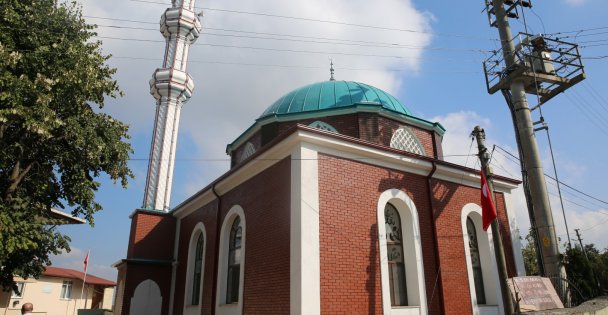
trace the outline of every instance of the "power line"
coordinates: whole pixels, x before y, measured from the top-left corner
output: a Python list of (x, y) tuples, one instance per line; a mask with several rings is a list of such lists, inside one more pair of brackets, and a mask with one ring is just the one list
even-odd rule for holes
[(591, 31), (606, 29), (608, 29), (608, 26), (600, 26), (602, 27), (598, 27), (583, 29), (568, 31), (564, 31), (547, 34), (548, 35), (552, 36), (564, 34), (581, 33)]
[[(385, 27), (381, 26), (360, 24), (329, 20), (318, 19), (301, 17), (284, 15), (256, 12), (244, 11), (225, 9), (206, 7), (196, 7), (196, 9), (206, 11), (213, 11), (238, 14), (259, 16), (266, 17), (313, 22), (348, 26), (373, 29), (395, 31), (413, 33), (417, 33), (441, 36), (463, 38), (496, 41), (496, 39), (488, 38), (484, 38), (468, 35), (439, 33), (409, 29), (405, 29)], [(129, 1), (163, 5), (167, 5), (167, 3), (147, 0), (131, 0)]]
[[(362, 41), (357, 41), (331, 38), (313, 37), (309, 37), (309, 38), (318, 40), (310, 40), (286, 38), (266, 37), (260, 36), (240, 35), (204, 32), (204, 36), (231, 37), (238, 38), (255, 39), (283, 41), (309, 43), (338, 45), (367, 47), (389, 48), (412, 49), (438, 51), (455, 51), (481, 53), (493, 53), (493, 51), (488, 50), (460, 48), (438, 47), (431, 47), (408, 45), (397, 43)], [(108, 25), (95, 25), (104, 28), (127, 29), (154, 31), (158, 31), (158, 29), (151, 28)], [(301, 36), (266, 33), (268, 35), (272, 36), (295, 37), (304, 37)], [(254, 32), (250, 32), (230, 30), (228, 31), (231, 32), (256, 33)]]
[(586, 110), (590, 113), (592, 118), (597, 121), (602, 128), (602, 130), (608, 130), (608, 129), (604, 129), (607, 124), (608, 126), (608, 119), (594, 106), (581, 94), (576, 91), (577, 90), (572, 90), (573, 93), (576, 98), (576, 100), (582, 104), (580, 108), (584, 108)]
[[(310, 54), (333, 55), (369, 57), (386, 58), (410, 60), (420, 60), (427, 59), (429, 58), (411, 57), (406, 57), (398, 55), (363, 54), (359, 53), (337, 52), (339, 51), (332, 52), (328, 51), (312, 50), (287, 49), (263, 47), (219, 44), (205, 43), (196, 43), (193, 45), (200, 46), (230, 48), (247, 49), (265, 51), (286, 52), (293, 53)], [(98, 38), (113, 40), (131, 41), (140, 42), (148, 42), (165, 43), (165, 40), (160, 40), (136, 38), (130, 38), (106, 36), (94, 36)], [(466, 60), (458, 59), (459, 62), (464, 62), (477, 63), (481, 60)], [(444, 61), (455, 61), (452, 59), (440, 58)]]
[[(559, 181), (559, 184), (564, 186), (574, 191), (592, 199), (602, 203), (608, 206), (608, 202), (605, 201), (592, 196), (561, 181)], [(512, 154), (512, 153), (497, 145), (495, 146), (500, 149), (503, 152), (507, 154), (518, 161), (519, 161), (519, 158)], [(555, 178), (547, 174), (543, 174), (547, 177), (551, 179), (556, 182), (557, 182)]]

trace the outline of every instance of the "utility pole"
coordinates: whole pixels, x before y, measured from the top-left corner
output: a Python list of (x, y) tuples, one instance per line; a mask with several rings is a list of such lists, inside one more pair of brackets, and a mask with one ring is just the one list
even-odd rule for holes
[[(514, 308), (510, 292), (507, 281), (508, 277), (506, 262), (500, 229), (498, 219), (494, 219), (491, 225), (494, 249), (499, 277), (504, 313), (506, 315), (510, 315), (514, 313)], [(480, 126), (476, 126), (472, 133), (477, 140), (480, 163), (483, 171), (486, 176), (488, 187), (491, 192), (491, 197), (494, 204), (496, 204), (495, 200), (493, 182), (493, 174), (489, 164), (490, 156), (485, 145), (485, 131)]]
[(584, 246), (583, 245), (581, 237), (579, 231), (579, 229), (575, 229), (576, 234), (580, 245), (586, 259), (587, 263), (590, 263), (589, 259)]
[[(531, 221), (535, 223), (538, 247), (542, 257), (542, 265), (540, 266), (544, 276), (559, 276), (561, 272), (561, 257), (558, 246), (553, 217), (549, 200), (537, 142), (534, 133), (534, 128), (526, 95), (529, 77), (517, 72), (526, 66), (516, 58), (516, 50), (508, 20), (509, 16), (515, 16), (511, 10), (514, 4), (521, 3), (521, 0), (511, 1), (508, 8), (509, 12), (505, 9), (505, 0), (491, 0), (491, 4), (487, 1), (488, 11), (495, 15), (495, 21), (492, 25), (498, 27), (502, 48), (502, 55), (506, 67), (503, 71), (507, 76), (496, 90), (510, 90), (510, 107), (512, 114), (521, 157), (524, 162), (523, 176), (527, 177), (532, 206)], [(534, 84), (538, 79), (534, 73)], [(531, 71), (534, 72), (534, 64)]]
[(595, 286), (594, 290), (595, 289), (599, 291), (600, 287), (600, 284), (591, 265), (587, 252), (582, 242), (581, 235), (580, 237), (579, 229), (575, 229), (576, 234), (582, 251), (583, 252), (590, 271), (590, 275), (592, 278), (593, 282)]

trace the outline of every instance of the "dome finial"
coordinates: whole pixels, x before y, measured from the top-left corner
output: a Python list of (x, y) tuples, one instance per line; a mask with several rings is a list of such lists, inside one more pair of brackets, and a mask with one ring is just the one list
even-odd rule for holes
[(331, 58), (329, 58), (330, 62), (330, 81), (335, 81), (334, 76), (333, 59)]

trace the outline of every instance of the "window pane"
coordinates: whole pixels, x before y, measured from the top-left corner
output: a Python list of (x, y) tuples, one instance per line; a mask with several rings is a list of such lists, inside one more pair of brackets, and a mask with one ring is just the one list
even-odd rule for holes
[(199, 305), (200, 289), (201, 274), (199, 273), (195, 273), (193, 281), (192, 295), (191, 300), (191, 305)]
[(394, 306), (407, 306), (407, 290), (405, 285), (399, 285), (406, 283), (405, 273), (405, 269), (403, 264), (389, 264), (391, 282), (395, 285), (391, 285), (391, 304)]
[(60, 297), (62, 299), (70, 299), (71, 297), (72, 285), (72, 281), (63, 281), (61, 294)]
[(403, 249), (401, 245), (402, 244), (388, 244), (387, 247), (388, 262), (393, 262), (404, 263), (403, 256)]
[(391, 305), (396, 306), (407, 306), (407, 295), (406, 272), (406, 268), (404, 262), (404, 253), (402, 241), (402, 234), (401, 219), (397, 210), (393, 205), (387, 204), (385, 208), (386, 241), (387, 243), (387, 257), (389, 265), (389, 281), (391, 300)]
[(202, 270), (203, 251), (204, 245), (204, 241), (202, 232), (197, 239), (196, 250), (194, 260), (194, 268), (192, 281), (191, 300), (191, 305), (198, 305), (199, 303), (201, 286)]
[(469, 240), (469, 246), (471, 262), (473, 272), (475, 289), (476, 293), (477, 303), (480, 304), (486, 304), (484, 283), (483, 282), (483, 276), (480, 257), (479, 250), (479, 246), (476, 231), (475, 225), (471, 218), (467, 218), (467, 232)]
[(240, 219), (238, 216), (234, 221), (231, 228), (229, 241), (228, 264), (226, 296), (226, 303), (234, 303), (238, 302), (238, 296), (239, 292), (241, 252), (242, 240), (242, 228)]
[(17, 283), (17, 291), (13, 291), (11, 298), (21, 298), (23, 295), (25, 284), (26, 283)]
[(233, 303), (238, 302), (239, 286), (240, 278), (239, 280), (240, 272), (240, 265), (234, 265), (229, 267), (228, 272), (228, 288), (226, 298), (226, 303)]

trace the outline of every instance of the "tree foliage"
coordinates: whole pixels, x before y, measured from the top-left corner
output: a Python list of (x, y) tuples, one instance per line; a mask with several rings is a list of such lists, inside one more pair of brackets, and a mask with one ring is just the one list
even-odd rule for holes
[(96, 179), (104, 173), (125, 187), (132, 173), (127, 164), (132, 149), (129, 143), (126, 125), (101, 112), (106, 97), (118, 97), (121, 93), (113, 76), (116, 70), (106, 65), (109, 56), (102, 55), (101, 42), (93, 40), (94, 27), (85, 23), (80, 8), (75, 2), (56, 4), (56, 0), (0, 0), (0, 265), (0, 286), (14, 288), (13, 276), (38, 277), (50, 262), (49, 255), (69, 250), (69, 238), (54, 229), (60, 222), (50, 217), (50, 208), (70, 209), (72, 214), (85, 219), (93, 226), (93, 214), (103, 208), (95, 200), (95, 193), (101, 185)]

